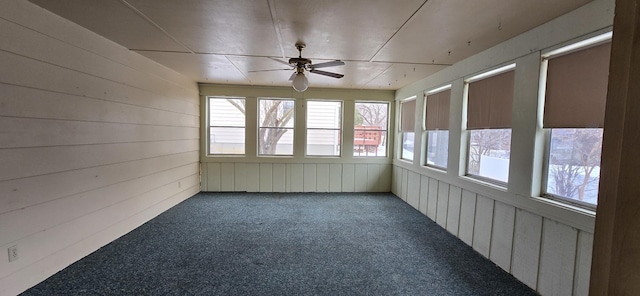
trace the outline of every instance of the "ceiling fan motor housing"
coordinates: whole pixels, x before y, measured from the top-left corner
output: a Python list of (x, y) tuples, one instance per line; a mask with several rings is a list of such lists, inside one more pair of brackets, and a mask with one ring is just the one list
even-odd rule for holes
[(304, 58), (290, 58), (289, 60), (289, 64), (296, 66), (304, 66), (311, 63), (311, 60)]

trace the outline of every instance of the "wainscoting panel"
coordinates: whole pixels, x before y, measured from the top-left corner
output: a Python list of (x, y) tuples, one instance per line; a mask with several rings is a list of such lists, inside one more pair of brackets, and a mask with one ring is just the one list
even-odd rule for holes
[[(202, 183), (202, 191), (217, 192), (221, 191), (252, 192), (384, 192), (391, 191), (392, 166), (380, 164), (356, 164), (294, 163), (210, 163), (203, 163), (203, 178), (207, 181)], [(419, 175), (415, 174), (415, 179), (419, 180)]]
[(441, 227), (446, 228), (447, 216), (448, 212), (449, 192), (449, 184), (440, 181), (438, 184), (438, 198), (436, 204), (436, 221)]
[(593, 238), (593, 234), (580, 230), (520, 208), (493, 199), (485, 193), (477, 193), (413, 171), (405, 168), (393, 166), (392, 183), (393, 193), (401, 198), (464, 242), (530, 287), (545, 295), (588, 295)]
[(427, 214), (428, 201), (429, 179), (428, 177), (424, 176), (420, 176), (420, 186), (419, 207), (419, 211), (425, 215)]
[(460, 217), (461, 203), (461, 196), (462, 192), (461, 188), (451, 185), (449, 193), (449, 201), (447, 213), (447, 218), (446, 229), (451, 233), (456, 236), (458, 235)]
[(511, 263), (511, 259), (513, 240), (513, 235), (515, 219), (515, 207), (499, 202), (495, 202), (493, 221), (493, 228), (491, 238), (491, 246), (489, 258), (504, 270), (510, 273)]

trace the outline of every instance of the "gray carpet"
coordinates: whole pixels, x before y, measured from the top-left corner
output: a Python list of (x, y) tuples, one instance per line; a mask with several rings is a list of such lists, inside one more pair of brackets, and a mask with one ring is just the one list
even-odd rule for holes
[(391, 194), (296, 194), (200, 193), (26, 291), (24, 295), (522, 295), (537, 295), (533, 291), (499, 268), (404, 202)]

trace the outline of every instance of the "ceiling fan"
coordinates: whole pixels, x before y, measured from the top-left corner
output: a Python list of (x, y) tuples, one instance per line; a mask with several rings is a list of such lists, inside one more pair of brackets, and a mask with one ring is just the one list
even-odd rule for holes
[(340, 79), (345, 75), (336, 73), (319, 70), (316, 69), (321, 68), (346, 65), (343, 61), (337, 60), (315, 64), (313, 64), (311, 60), (306, 58), (302, 58), (302, 51), (305, 47), (305, 44), (301, 43), (296, 43), (296, 48), (299, 52), (299, 57), (290, 58), (288, 62), (273, 58), (269, 58), (275, 61), (289, 66), (291, 68), (285, 69), (258, 70), (248, 71), (249, 72), (263, 72), (268, 71), (291, 70), (295, 70), (289, 79), (292, 83), (294, 89), (299, 92), (304, 92), (308, 87), (308, 80), (304, 74), (305, 70), (311, 73)]

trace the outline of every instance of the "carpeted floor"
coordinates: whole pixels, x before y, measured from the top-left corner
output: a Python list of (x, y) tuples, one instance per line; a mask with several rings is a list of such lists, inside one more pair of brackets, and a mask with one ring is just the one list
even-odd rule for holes
[(499, 268), (410, 206), (391, 194), (356, 194), (200, 193), (26, 291), (24, 295), (522, 295), (537, 295), (533, 291)]

